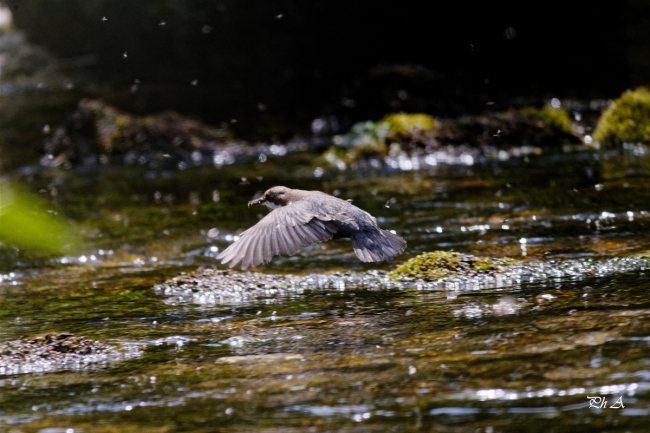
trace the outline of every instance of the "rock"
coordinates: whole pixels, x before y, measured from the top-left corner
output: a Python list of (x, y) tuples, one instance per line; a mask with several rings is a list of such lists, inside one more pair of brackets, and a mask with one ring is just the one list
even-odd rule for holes
[(185, 303), (237, 305), (262, 302), (271, 303), (282, 297), (301, 295), (307, 290), (315, 291), (333, 289), (348, 286), (362, 285), (369, 289), (376, 289), (394, 286), (393, 282), (386, 280), (385, 273), (378, 271), (369, 271), (365, 273), (348, 272), (343, 273), (310, 274), (305, 276), (285, 274), (266, 274), (258, 272), (241, 272), (233, 270), (199, 269), (191, 273), (180, 275), (153, 287), (155, 292), (168, 298), (164, 301), (169, 304)]
[(518, 110), (511, 110), (503, 112), (488, 113), (476, 116), (458, 118), (441, 122), (440, 127), (435, 134), (436, 140), (445, 145), (454, 144), (463, 144), (472, 146), (491, 145), (497, 146), (504, 145), (550, 147), (570, 143), (578, 144), (582, 141), (572, 132), (571, 121), (566, 111), (546, 106), (540, 109), (529, 107)]
[(424, 253), (409, 260), (405, 263), (397, 267), (393, 272), (389, 274), (389, 277), (399, 280), (412, 280), (435, 281), (450, 275), (466, 277), (474, 277), (482, 274), (487, 275), (502, 272), (515, 263), (513, 259), (506, 258), (502, 259), (497, 259), (479, 258), (471, 255), (467, 255), (454, 252), (437, 251)]
[(46, 166), (57, 166), (67, 163), (75, 165), (93, 166), (100, 164), (123, 165), (147, 165), (153, 167), (185, 167), (213, 161), (216, 152), (233, 140), (228, 130), (212, 127), (170, 111), (150, 116), (136, 116), (121, 111), (99, 100), (82, 99), (77, 109), (64, 126), (58, 128), (51, 139), (45, 144), (46, 156), (42, 158), (41, 163)]
[(64, 370), (77, 370), (105, 364), (110, 361), (121, 360), (141, 356), (141, 350), (135, 346), (127, 347), (117, 347), (82, 337), (78, 337), (71, 334), (62, 333), (60, 334), (48, 334), (29, 339), (24, 338), (0, 344), (0, 375), (40, 372), (48, 372)]
[(635, 90), (629, 90), (625, 92), (609, 107), (604, 111), (598, 122), (593, 138), (605, 148), (619, 145), (623, 143), (635, 143), (650, 144), (650, 91), (642, 87)]
[(523, 109), (450, 119), (437, 122), (430, 116), (423, 114), (391, 114), (376, 122), (369, 121), (356, 123), (349, 133), (334, 137), (334, 145), (325, 153), (324, 158), (332, 165), (342, 167), (349, 164), (369, 159), (379, 159), (404, 155), (408, 157), (429, 155), (447, 145), (468, 146), (474, 148), (485, 146), (513, 146), (555, 147), (569, 143), (582, 143), (573, 130), (571, 121), (566, 111), (546, 106), (540, 109), (529, 107)]
[(392, 143), (400, 149), (412, 153), (418, 148), (438, 148), (439, 144), (432, 133), (438, 124), (431, 116), (424, 114), (405, 114), (401, 113), (388, 115), (378, 122), (367, 121), (355, 124), (349, 133), (335, 136), (333, 140), (334, 144), (326, 153), (325, 158), (336, 166), (336, 160), (341, 160), (346, 164), (367, 158), (376, 157), (385, 157), (395, 148), (391, 148)]

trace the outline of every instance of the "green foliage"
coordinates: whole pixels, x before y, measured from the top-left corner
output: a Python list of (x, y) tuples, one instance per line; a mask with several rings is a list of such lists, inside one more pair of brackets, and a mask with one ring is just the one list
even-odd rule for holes
[(7, 182), (0, 182), (0, 242), (6, 243), (30, 250), (47, 253), (59, 253), (79, 247), (81, 243), (79, 236), (66, 222), (48, 210), (45, 203), (29, 192), (15, 185), (11, 185)]
[(604, 144), (616, 144), (624, 142), (639, 143), (650, 143), (650, 91), (642, 87), (635, 90), (629, 90), (625, 92), (608, 108), (603, 113), (598, 122), (594, 135), (595, 140)]
[(405, 263), (397, 267), (393, 272), (389, 274), (389, 277), (399, 280), (406, 279), (419, 279), (427, 281), (433, 281), (450, 275), (464, 275), (480, 273), (489, 273), (501, 271), (515, 263), (513, 259), (508, 258), (500, 259), (480, 259), (474, 256), (452, 252), (437, 251), (424, 253), (409, 260)]

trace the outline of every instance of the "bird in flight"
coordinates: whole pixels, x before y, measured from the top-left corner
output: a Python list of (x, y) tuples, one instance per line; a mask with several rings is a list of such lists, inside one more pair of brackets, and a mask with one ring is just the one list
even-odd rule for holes
[(364, 262), (374, 262), (390, 260), (399, 255), (405, 250), (406, 242), (402, 237), (379, 228), (375, 218), (368, 213), (348, 202), (319, 191), (307, 191), (277, 186), (266, 191), (261, 198), (251, 201), (247, 205), (265, 205), (273, 210), (252, 227), (241, 234), (240, 238), (216, 257), (224, 264), (228, 264), (232, 268), (241, 262), (242, 269), (270, 262), (272, 257), (283, 253), (292, 255), (313, 243), (342, 238), (351, 238), (353, 248), (357, 257)]

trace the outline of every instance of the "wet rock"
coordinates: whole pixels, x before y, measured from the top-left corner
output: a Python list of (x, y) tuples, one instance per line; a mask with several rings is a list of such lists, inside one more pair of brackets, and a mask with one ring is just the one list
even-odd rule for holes
[(401, 113), (388, 115), (378, 122), (367, 121), (356, 123), (348, 134), (334, 136), (334, 144), (325, 155), (326, 160), (334, 164), (339, 160), (346, 164), (364, 159), (375, 157), (385, 157), (390, 154), (403, 150), (412, 153), (418, 148), (426, 149), (440, 147), (432, 132), (438, 124), (431, 116), (424, 114), (405, 114)]
[(625, 92), (608, 108), (603, 113), (598, 122), (593, 138), (604, 147), (608, 147), (617, 146), (624, 143), (643, 144), (650, 144), (650, 91), (645, 88), (639, 88), (635, 90), (629, 90)]
[(197, 165), (206, 161), (212, 161), (216, 152), (231, 139), (229, 131), (208, 126), (170, 111), (157, 115), (141, 117), (125, 113), (99, 100), (82, 99), (77, 109), (64, 126), (58, 128), (51, 139), (45, 144), (46, 155), (41, 162), (47, 166), (57, 166), (67, 162), (77, 165), (113, 164), (118, 165), (146, 165), (163, 167), (185, 165)]
[(468, 277), (473, 277), (482, 274), (493, 274), (498, 272), (502, 272), (508, 267), (514, 264), (514, 260), (508, 258), (502, 259), (495, 259), (479, 258), (474, 256), (451, 252), (438, 251), (432, 252), (424, 253), (411, 259), (405, 263), (397, 267), (388, 277), (400, 280), (416, 280), (433, 281), (450, 275)]
[(48, 167), (95, 167), (101, 165), (141, 165), (151, 168), (180, 169), (208, 164), (219, 167), (237, 162), (257, 159), (262, 162), (272, 157), (277, 157), (304, 150), (313, 145), (319, 145), (319, 141), (310, 142), (296, 138), (285, 144), (272, 144), (260, 143), (252, 145), (246, 142), (235, 140), (229, 130), (209, 126), (171, 111), (149, 116), (137, 116), (123, 112), (99, 100), (83, 99), (64, 125), (56, 129), (51, 138), (45, 144), (45, 154), (41, 159), (41, 164)]
[(39, 372), (48, 372), (66, 370), (79, 370), (103, 365), (110, 361), (121, 360), (141, 356), (141, 350), (136, 347), (114, 346), (71, 334), (49, 334), (29, 339), (24, 338), (0, 344), (0, 375), (4, 375)]
[[(578, 281), (646, 270), (650, 268), (650, 257), (623, 257), (604, 260), (585, 259), (537, 262), (526, 262), (509, 259), (489, 259), (463, 255), (446, 261), (444, 254), (458, 254), (456, 253), (443, 253), (442, 257), (435, 253), (425, 253), (400, 266), (389, 275), (389, 279), (402, 281), (395, 283), (407, 288), (414, 284), (416, 288), (429, 290), (450, 289), (510, 287), (528, 283), (546, 284), (550, 287), (559, 280)], [(426, 254), (434, 254), (427, 258)], [(442, 258), (438, 262), (435, 258)]]
[(203, 304), (238, 304), (250, 300), (268, 297), (277, 293), (286, 293), (297, 290), (296, 285), (301, 282), (301, 277), (288, 275), (284, 276), (273, 275), (250, 272), (239, 272), (228, 270), (200, 269), (198, 271), (185, 275), (181, 275), (158, 285), (154, 286), (154, 290), (161, 295), (171, 296), (175, 299)]
[(354, 285), (363, 285), (372, 289), (392, 286), (392, 282), (386, 280), (385, 273), (374, 271), (363, 273), (350, 272), (344, 273), (318, 274), (312, 274), (304, 276), (284, 274), (266, 274), (255, 272), (240, 272), (232, 270), (199, 269), (192, 273), (178, 276), (153, 287), (157, 293), (168, 297), (168, 303), (174, 304), (188, 302), (202, 304), (216, 304), (237, 305), (262, 300), (269, 302), (284, 296), (301, 295), (307, 290), (340, 289)]
[(493, 145), (520, 145), (544, 147), (557, 146), (568, 143), (573, 143), (577, 144), (581, 142), (572, 130), (571, 121), (565, 110), (553, 108), (547, 105), (540, 109), (529, 107), (518, 110), (511, 110), (503, 112), (489, 113), (476, 116), (459, 118), (442, 122), (440, 128), (436, 134), (436, 139), (443, 144), (467, 144), (472, 146)]
[(436, 122), (432, 117), (422, 114), (392, 114), (377, 122), (366, 121), (355, 124), (349, 134), (334, 136), (334, 144), (323, 157), (331, 164), (342, 168), (349, 164), (371, 159), (380, 160), (388, 158), (413, 157), (430, 155), (450, 146), (464, 146), (477, 149), (487, 146), (499, 148), (507, 146), (546, 147), (557, 147), (563, 144), (577, 144), (582, 142), (573, 130), (571, 121), (566, 110), (546, 106), (540, 109), (530, 107), (502, 112), (488, 113), (476, 116), (468, 116)]
[[(283, 297), (304, 296), (309, 292), (362, 288), (372, 290), (451, 290), (513, 287), (528, 283), (547, 284), (552, 289), (561, 278), (572, 282), (650, 269), (650, 257), (615, 258), (602, 261), (589, 259), (537, 262), (535, 263), (518, 261), (508, 258), (481, 258), (457, 253), (435, 252), (420, 255), (399, 266), (391, 273), (375, 270), (363, 272), (328, 273), (304, 275), (276, 274), (266, 274), (255, 272), (240, 272), (232, 270), (200, 269), (192, 273), (180, 275), (153, 287), (156, 293), (166, 297), (165, 303), (173, 305), (186, 303), (207, 304), (239, 305), (261, 303), (270, 304), (279, 302)], [(557, 297), (556, 291), (552, 296)]]

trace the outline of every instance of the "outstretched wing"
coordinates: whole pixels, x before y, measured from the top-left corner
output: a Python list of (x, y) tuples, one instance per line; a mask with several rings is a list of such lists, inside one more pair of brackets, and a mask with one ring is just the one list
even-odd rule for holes
[(306, 201), (298, 201), (274, 210), (252, 227), (241, 234), (239, 239), (218, 255), (216, 259), (222, 259), (222, 263), (229, 263), (229, 267), (235, 267), (240, 261), (243, 269), (270, 261), (273, 256), (283, 253), (292, 255), (309, 245), (331, 239), (338, 230), (331, 217), (319, 212), (314, 205)]

